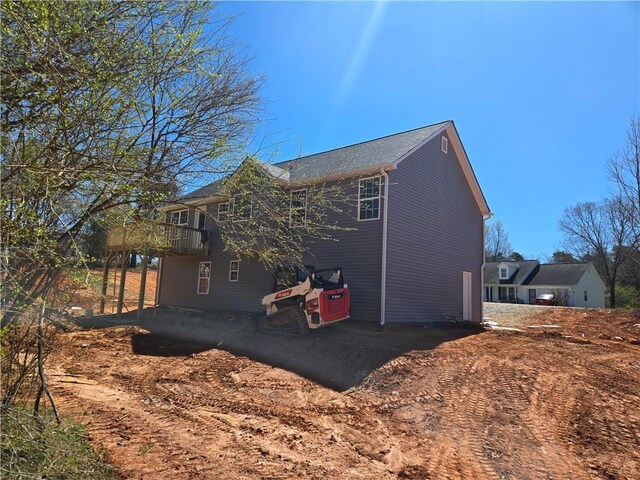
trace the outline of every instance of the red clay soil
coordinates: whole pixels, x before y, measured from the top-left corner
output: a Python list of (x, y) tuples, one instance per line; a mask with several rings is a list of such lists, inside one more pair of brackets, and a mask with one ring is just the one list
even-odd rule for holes
[[(282, 338), (255, 332), (249, 320), (230, 315), (204, 316), (188, 319), (169, 313), (153, 317), (135, 326), (119, 326), (80, 330), (62, 335), (50, 367), (50, 381), (61, 410), (87, 425), (92, 443), (105, 449), (118, 472), (126, 479), (445, 479), (640, 479), (640, 345), (640, 317), (635, 313), (551, 308), (526, 323), (555, 324), (561, 328), (525, 329), (524, 333), (500, 331), (472, 331), (452, 327), (430, 328), (404, 327), (380, 331), (367, 325), (343, 323), (300, 338)], [(184, 340), (191, 334), (202, 341)]]
[[(102, 269), (91, 269), (90, 274), (90, 282), (78, 283), (67, 280), (68, 287), (73, 293), (74, 302), (73, 306), (79, 306), (83, 308), (91, 308), (97, 313), (99, 308), (100, 290), (100, 284), (102, 277)], [(129, 269), (125, 276), (125, 289), (123, 311), (127, 312), (137, 310), (141, 277), (140, 269)], [(105, 306), (105, 313), (115, 313), (117, 309), (116, 303), (120, 279), (120, 270), (112, 268), (109, 272), (107, 295), (107, 300)], [(154, 306), (157, 276), (157, 269), (148, 269), (145, 287), (145, 308)]]

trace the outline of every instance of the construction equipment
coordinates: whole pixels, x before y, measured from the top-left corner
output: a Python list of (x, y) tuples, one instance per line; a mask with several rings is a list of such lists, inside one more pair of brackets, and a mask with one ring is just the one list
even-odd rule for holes
[[(314, 329), (349, 318), (350, 298), (348, 287), (344, 280), (341, 267), (317, 270), (311, 266), (306, 265), (304, 269), (282, 269), (274, 274), (274, 293), (263, 297), (261, 302), (266, 308), (266, 315), (259, 320), (259, 328), (263, 331), (296, 336), (303, 335)], [(324, 279), (324, 274), (330, 274), (329, 278)]]

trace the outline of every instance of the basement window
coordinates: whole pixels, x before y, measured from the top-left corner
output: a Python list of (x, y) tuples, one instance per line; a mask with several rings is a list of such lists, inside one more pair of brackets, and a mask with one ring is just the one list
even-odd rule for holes
[(223, 221), (227, 221), (229, 217), (229, 202), (225, 202), (218, 204), (218, 221), (222, 222)]
[(380, 218), (380, 202), (381, 194), (380, 190), (381, 184), (381, 177), (379, 176), (359, 179), (358, 206), (358, 221), (376, 220)]
[(289, 225), (290, 227), (302, 225), (306, 222), (307, 204), (307, 192), (306, 188), (301, 190), (295, 190), (291, 192), (290, 201), (290, 212)]
[(238, 282), (239, 278), (239, 264), (240, 264), (239, 260), (232, 260), (231, 262), (230, 260), (229, 275), (229, 282)]
[(448, 153), (448, 139), (443, 135), (441, 138), (441, 151), (446, 154)]

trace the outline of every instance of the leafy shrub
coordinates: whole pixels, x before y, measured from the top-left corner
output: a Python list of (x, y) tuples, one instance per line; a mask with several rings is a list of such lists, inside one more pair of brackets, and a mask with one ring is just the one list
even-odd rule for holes
[(117, 477), (110, 466), (106, 462), (105, 452), (95, 452), (88, 442), (84, 427), (65, 419), (58, 427), (46, 413), (41, 414), (41, 422), (36, 421), (33, 415), (20, 406), (5, 407), (0, 408), (1, 424), (0, 447), (0, 477), (4, 479), (38, 479), (57, 480), (68, 479), (115, 480)]

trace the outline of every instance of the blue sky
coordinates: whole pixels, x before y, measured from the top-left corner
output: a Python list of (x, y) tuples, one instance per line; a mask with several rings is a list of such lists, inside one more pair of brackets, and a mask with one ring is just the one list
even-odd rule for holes
[(513, 248), (528, 257), (550, 255), (562, 240), (557, 224), (564, 208), (580, 201), (598, 200), (611, 192), (604, 162), (622, 145), (631, 117), (640, 113), (640, 10), (638, 2), (602, 3), (571, 2), (557, 3), (401, 3), (361, 2), (347, 3), (240, 2), (221, 5), (222, 15), (239, 15), (229, 30), (253, 58), (251, 70), (266, 77), (263, 92), (267, 120), (261, 127), (261, 135), (268, 135), (267, 144), (279, 143), (277, 159), (282, 160), (301, 154), (313, 153), (453, 118), (492, 211), (508, 230)]

